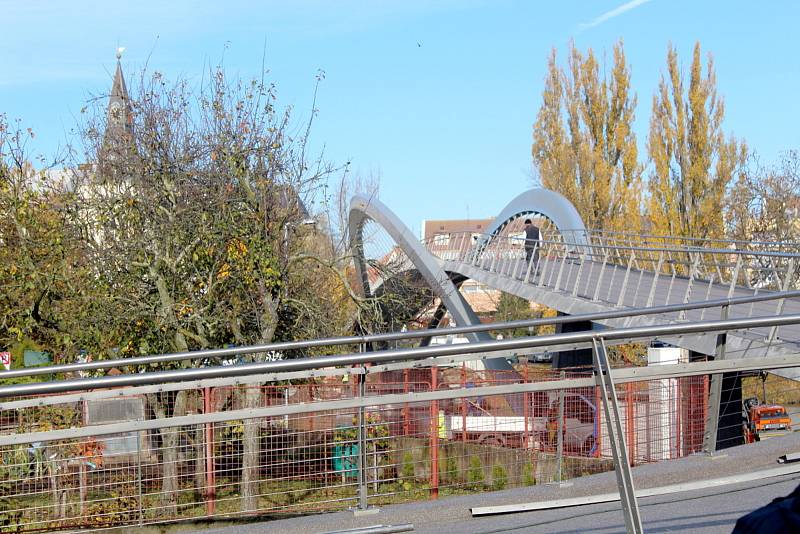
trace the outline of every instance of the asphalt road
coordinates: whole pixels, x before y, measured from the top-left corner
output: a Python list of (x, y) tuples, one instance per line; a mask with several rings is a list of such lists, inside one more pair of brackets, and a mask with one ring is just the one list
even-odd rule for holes
[[(377, 525), (415, 524), (415, 532), (461, 534), (518, 533), (625, 532), (624, 522), (619, 502), (587, 506), (473, 518), (468, 510), (473, 507), (531, 502), (601, 494), (616, 491), (615, 473), (611, 472), (575, 479), (563, 487), (545, 485), (399, 505), (387, 506), (374, 515), (355, 517), (352, 512), (323, 514), (202, 531), (223, 534), (260, 533), (312, 534)], [(791, 475), (688, 492), (640, 499), (640, 508), (646, 532), (696, 532), (707, 533), (730, 532), (739, 517), (791, 492), (800, 482), (800, 473)], [(800, 432), (754, 444), (728, 449), (712, 457), (701, 455), (637, 467), (633, 470), (634, 484), (640, 489), (750, 473), (777, 467), (776, 458), (783, 454), (800, 451)]]
[[(739, 517), (762, 506), (774, 498), (786, 495), (795, 489), (800, 482), (800, 475), (772, 479), (717, 488), (711, 493), (706, 489), (664, 496), (641, 499), (639, 504), (645, 531), (649, 533), (670, 532), (715, 533), (730, 532)], [(599, 505), (480, 518), (440, 525), (432, 529), (421, 529), (417, 532), (432, 532), (445, 530), (462, 534), (518, 533), (581, 533), (586, 532), (609, 533), (625, 533), (625, 526), (618, 502)]]

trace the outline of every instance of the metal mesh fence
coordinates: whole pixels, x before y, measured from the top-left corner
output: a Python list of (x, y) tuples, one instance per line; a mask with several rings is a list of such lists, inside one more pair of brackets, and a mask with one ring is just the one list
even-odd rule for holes
[[(368, 505), (374, 505), (545, 483), (613, 469), (599, 387), (589, 387), (391, 404), (339, 410), (324, 409), (326, 401), (399, 393), (418, 393), (590, 376), (586, 370), (557, 371), (534, 364), (521, 365), (518, 372), (477, 371), (464, 364), (449, 367), (413, 369), (371, 374), (361, 390), (359, 375), (262, 386), (230, 386), (126, 396), (121, 389), (119, 397), (0, 411), (5, 435), (76, 428), (118, 422), (165, 421), (165, 428), (130, 429), (115, 434), (0, 445), (0, 523), (3, 531), (26, 532), (149, 524), (196, 518), (338, 510), (357, 506), (361, 484), (365, 485)], [(618, 384), (617, 394), (629, 458), (635, 464), (682, 457), (702, 450), (708, 400), (709, 376), (696, 376)], [(742, 397), (758, 396), (761, 405), (782, 402), (791, 418), (800, 410), (800, 390), (793, 381), (752, 373), (725, 382), (720, 435), (738, 435), (737, 444), (745, 441)], [(174, 417), (227, 412), (243, 418), (174, 426), (167, 424)], [(248, 409), (309, 405), (307, 412), (261, 417), (243, 417)], [(363, 421), (363, 435), (359, 437), (359, 421)]]

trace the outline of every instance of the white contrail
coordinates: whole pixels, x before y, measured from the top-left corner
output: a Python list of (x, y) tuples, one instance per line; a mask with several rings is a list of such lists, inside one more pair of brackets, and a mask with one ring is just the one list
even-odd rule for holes
[(602, 14), (591, 22), (587, 23), (581, 24), (581, 29), (595, 27), (609, 20), (635, 8), (650, 1), (651, 0), (630, 0), (630, 1)]

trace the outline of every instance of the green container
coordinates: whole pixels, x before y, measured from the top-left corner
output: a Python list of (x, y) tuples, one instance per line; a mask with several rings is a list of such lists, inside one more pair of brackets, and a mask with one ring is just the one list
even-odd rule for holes
[(358, 459), (359, 449), (357, 444), (351, 443), (340, 443), (333, 446), (333, 456), (332, 461), (334, 470), (349, 479), (356, 479), (358, 475)]

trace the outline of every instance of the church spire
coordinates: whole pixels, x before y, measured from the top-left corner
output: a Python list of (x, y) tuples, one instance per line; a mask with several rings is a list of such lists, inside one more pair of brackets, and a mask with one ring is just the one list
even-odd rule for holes
[(133, 149), (133, 117), (131, 103), (121, 65), (121, 56), (124, 48), (118, 48), (116, 56), (117, 62), (111, 91), (109, 95), (107, 110), (106, 127), (98, 159), (106, 177), (118, 175), (119, 169), (109, 166), (111, 162), (118, 161)]
[(127, 89), (121, 65), (121, 58), (124, 48), (118, 48), (116, 56), (117, 60), (116, 67), (111, 93), (110, 92), (107, 113), (107, 118), (106, 137), (110, 134), (125, 133), (130, 133), (132, 125), (132, 118), (130, 106), (130, 100)]

